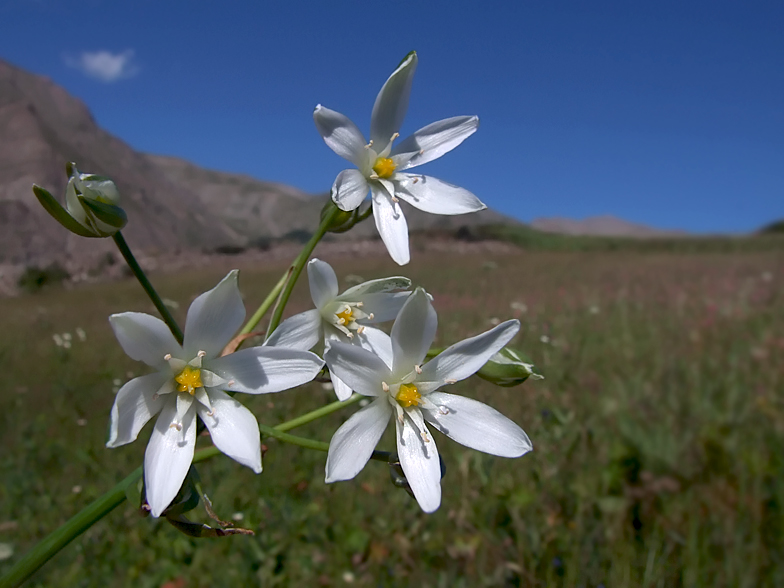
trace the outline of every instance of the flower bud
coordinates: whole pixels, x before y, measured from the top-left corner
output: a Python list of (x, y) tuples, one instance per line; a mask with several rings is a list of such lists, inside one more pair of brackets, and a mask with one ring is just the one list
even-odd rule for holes
[(65, 167), (69, 177), (66, 189), (66, 208), (62, 207), (50, 193), (41, 187), (34, 185), (33, 190), (39, 201), (54, 218), (67, 229), (81, 236), (90, 237), (105, 237), (112, 236), (127, 224), (127, 217), (123, 209), (118, 206), (120, 195), (114, 183), (108, 178), (92, 174), (81, 174), (72, 162)]
[(333, 214), (332, 220), (327, 228), (327, 232), (333, 232), (340, 233), (345, 232), (354, 226), (357, 222), (358, 210), (348, 211), (344, 211), (338, 208), (330, 198), (322, 208), (321, 215), (322, 220), (335, 209), (338, 211)]
[(499, 386), (506, 387), (511, 387), (521, 384), (529, 378), (538, 379), (543, 379), (543, 376), (537, 374), (533, 371), (534, 365), (524, 362), (519, 352), (509, 347), (505, 347), (491, 358), (477, 373), (479, 377)]

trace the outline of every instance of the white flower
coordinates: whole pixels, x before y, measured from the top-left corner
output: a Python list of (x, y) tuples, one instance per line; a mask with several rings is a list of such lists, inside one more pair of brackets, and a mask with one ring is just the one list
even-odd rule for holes
[(110, 322), (118, 341), (129, 356), (157, 369), (156, 373), (138, 377), (126, 383), (118, 392), (112, 410), (108, 447), (117, 447), (134, 441), (142, 428), (153, 416), (160, 412), (146, 450), (144, 464), (146, 496), (153, 516), (158, 517), (177, 494), (187, 474), (194, 453), (197, 413), (205, 424), (216, 447), (225, 454), (258, 473), (262, 470), (258, 424), (254, 416), (223, 390), (256, 394), (282, 391), (312, 380), (323, 366), (323, 361), (311, 352), (267, 347), (253, 347), (219, 357), (224, 346), (229, 342), (244, 320), (245, 311), (237, 284), (237, 271), (233, 270), (213, 289), (197, 297), (188, 310), (183, 346), (179, 345), (163, 321), (146, 314), (133, 312), (111, 315)]
[(391, 75), (378, 94), (372, 111), (370, 142), (366, 142), (363, 135), (352, 121), (342, 114), (318, 105), (314, 112), (314, 119), (318, 130), (329, 147), (339, 155), (356, 165), (358, 169), (343, 170), (337, 177), (332, 188), (332, 199), (342, 211), (356, 210), (370, 191), (372, 197), (373, 211), (377, 228), (393, 260), (402, 265), (409, 262), (408, 230), (406, 220), (399, 205), (399, 198), (426, 212), (444, 215), (462, 214), (481, 210), (487, 207), (471, 192), (429, 176), (401, 172), (439, 158), (457, 146), (478, 128), (479, 121), (477, 116), (458, 116), (433, 123), (419, 130), (393, 148), (392, 143), (397, 137), (407, 110), (413, 76), (417, 63), (417, 56), (412, 51)]
[[(314, 258), (307, 265), (311, 296), (316, 308), (291, 317), (282, 322), (264, 344), (279, 347), (309, 350), (321, 342), (326, 349), (334, 341), (356, 344), (375, 352), (379, 345), (387, 349), (389, 336), (381, 330), (366, 325), (394, 320), (411, 292), (393, 292), (409, 288), (412, 282), (406, 277), (392, 277), (368, 281), (357, 285), (338, 295), (337, 275), (328, 263)], [(339, 400), (346, 400), (351, 394), (351, 388), (330, 372), (335, 392)]]
[(325, 355), (328, 367), (358, 393), (377, 398), (350, 418), (335, 433), (330, 443), (326, 467), (326, 483), (352, 479), (364, 468), (392, 415), (396, 415), (397, 447), (400, 463), (416, 499), (424, 511), (431, 512), (439, 508), (441, 497), (441, 472), (436, 445), (427, 428), (426, 422), (457, 442), (474, 449), (502, 457), (518, 457), (533, 449), (530, 441), (522, 429), (493, 408), (474, 400), (438, 391), (441, 387), (464, 379), (475, 373), (517, 333), (520, 325), (517, 320), (507, 321), (486, 332), (453, 345), (425, 364), (421, 365), (434, 338), (437, 325), (436, 315), (425, 292), (418, 288), (406, 302), (392, 328), (391, 347), (377, 356), (357, 346), (333, 343)]

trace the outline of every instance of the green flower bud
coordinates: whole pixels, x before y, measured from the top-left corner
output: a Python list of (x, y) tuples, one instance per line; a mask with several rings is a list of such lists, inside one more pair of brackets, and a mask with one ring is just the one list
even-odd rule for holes
[(123, 209), (118, 206), (120, 195), (114, 183), (108, 178), (92, 174), (81, 174), (72, 162), (65, 167), (70, 178), (66, 188), (66, 208), (62, 207), (50, 193), (41, 187), (34, 185), (33, 190), (39, 201), (50, 214), (62, 225), (70, 231), (85, 237), (105, 237), (112, 236), (127, 224), (127, 217)]
[(533, 371), (534, 365), (524, 362), (519, 352), (516, 351), (509, 347), (505, 347), (491, 358), (476, 374), (481, 378), (499, 386), (506, 387), (511, 387), (521, 384), (529, 378), (536, 379), (543, 379), (543, 376), (537, 374)]
[(344, 211), (338, 208), (330, 198), (322, 208), (321, 215), (322, 220), (334, 210), (338, 210), (334, 214), (331, 222), (327, 229), (330, 232), (342, 233), (348, 230), (356, 224), (358, 212), (357, 210), (349, 211)]

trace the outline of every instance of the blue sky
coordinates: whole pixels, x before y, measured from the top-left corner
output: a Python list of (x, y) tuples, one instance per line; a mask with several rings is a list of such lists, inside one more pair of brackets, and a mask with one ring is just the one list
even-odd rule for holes
[(784, 214), (784, 2), (768, 2), (466, 2), (462, 0), (283, 2), (125, 0), (0, 0), (0, 58), (52, 79), (86, 102), (100, 125), (142, 151), (179, 156), (209, 167), (291, 184), (311, 192), (326, 192), (338, 172), (349, 165), (328, 149), (314, 129), (311, 113), (317, 102), (350, 116), (367, 134), (373, 99), (385, 80), (408, 50), (417, 49), (419, 62), (403, 136), (431, 122), (454, 115), (477, 114), (482, 119), (479, 131), (456, 150), (421, 170), (472, 190), (491, 207), (522, 220), (553, 216), (581, 218), (605, 213), (658, 227), (707, 232), (748, 232)]

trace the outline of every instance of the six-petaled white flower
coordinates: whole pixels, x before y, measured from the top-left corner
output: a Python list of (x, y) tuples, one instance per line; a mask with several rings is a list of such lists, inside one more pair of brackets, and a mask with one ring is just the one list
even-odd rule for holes
[(418, 58), (412, 51), (389, 78), (376, 98), (371, 117), (370, 141), (366, 142), (364, 136), (354, 123), (342, 114), (319, 105), (314, 110), (314, 119), (318, 130), (329, 147), (339, 155), (356, 165), (358, 169), (343, 170), (337, 177), (332, 188), (332, 197), (336, 205), (345, 212), (357, 209), (370, 191), (372, 196), (373, 212), (377, 228), (393, 260), (402, 266), (410, 260), (407, 224), (399, 203), (401, 199), (425, 212), (444, 215), (464, 214), (487, 208), (476, 196), (467, 190), (426, 175), (402, 173), (407, 170), (438, 158), (457, 146), (478, 128), (479, 121), (477, 116), (460, 116), (442, 120), (426, 126), (392, 148), (407, 111), (412, 81)]
[(231, 272), (213, 289), (197, 297), (188, 310), (183, 345), (179, 345), (163, 321), (146, 314), (133, 312), (111, 315), (110, 322), (118, 341), (129, 356), (157, 369), (156, 373), (135, 378), (124, 385), (117, 394), (112, 411), (108, 447), (117, 447), (135, 440), (143, 426), (160, 412), (145, 453), (144, 468), (146, 495), (153, 516), (158, 517), (177, 494), (186, 476), (193, 457), (196, 434), (196, 414), (204, 422), (216, 447), (225, 454), (258, 473), (262, 470), (259, 431), (256, 419), (248, 410), (224, 391), (258, 394), (277, 392), (311, 381), (323, 367), (323, 360), (308, 351), (270, 347), (252, 347), (219, 358), (220, 353), (243, 323), (245, 310), (237, 284), (237, 270)]
[(530, 440), (520, 427), (494, 409), (478, 401), (439, 391), (444, 386), (464, 379), (475, 373), (517, 333), (520, 325), (517, 320), (507, 321), (484, 333), (457, 343), (423, 365), (426, 354), (435, 336), (437, 317), (426, 293), (418, 288), (407, 300), (394, 323), (389, 348), (376, 355), (358, 346), (333, 343), (324, 355), (328, 366), (357, 393), (377, 398), (351, 417), (336, 431), (330, 443), (326, 467), (326, 483), (352, 479), (364, 468), (391, 417), (395, 416), (398, 455), (404, 473), (416, 499), (425, 512), (436, 511), (441, 501), (440, 464), (436, 445), (426, 426), (426, 422), (457, 442), (474, 449), (502, 457), (518, 457), (533, 449)]
[[(375, 352), (379, 346), (388, 347), (389, 336), (381, 330), (368, 326), (369, 324), (394, 320), (411, 292), (399, 292), (410, 287), (410, 279), (403, 277), (391, 277), (368, 281), (350, 288), (339, 295), (336, 273), (328, 263), (314, 258), (307, 265), (311, 296), (316, 308), (290, 317), (281, 323), (264, 345), (310, 350), (321, 342), (326, 350), (333, 341), (356, 344)], [(351, 394), (351, 388), (331, 372), (334, 390), (339, 400), (346, 400)]]

